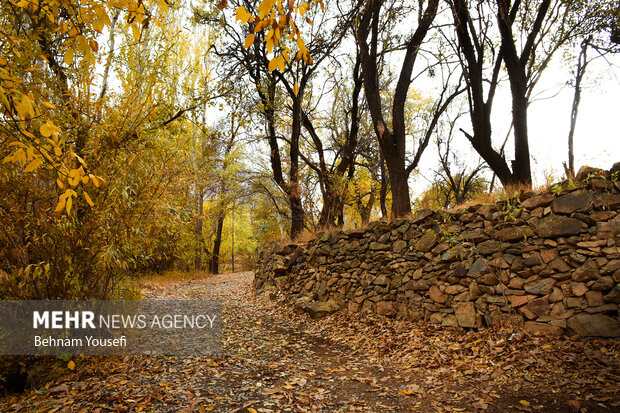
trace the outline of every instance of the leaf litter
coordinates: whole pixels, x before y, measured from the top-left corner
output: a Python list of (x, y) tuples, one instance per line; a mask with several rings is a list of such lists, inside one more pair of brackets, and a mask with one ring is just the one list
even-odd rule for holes
[(340, 312), (316, 321), (298, 313), (277, 293), (256, 295), (251, 287), (253, 273), (245, 272), (177, 282), (147, 282), (142, 288), (145, 299), (218, 299), (223, 301), (223, 354), (217, 357), (117, 356), (79, 357), (69, 368), (66, 375), (42, 388), (0, 397), (0, 410), (14, 412), (126, 412), (130, 411), (185, 412), (317, 412), (342, 411), (501, 412), (505, 411), (576, 412), (614, 411), (620, 408), (620, 344), (618, 340), (542, 337), (505, 327), (475, 331), (442, 327), (426, 323), (389, 319), (377, 315)]

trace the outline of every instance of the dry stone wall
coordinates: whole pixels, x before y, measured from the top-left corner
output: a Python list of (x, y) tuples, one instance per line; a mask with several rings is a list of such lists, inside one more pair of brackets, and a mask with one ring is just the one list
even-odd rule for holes
[(619, 162), (609, 172), (585, 167), (576, 180), (559, 183), (550, 192), (517, 198), (489, 205), (477, 205), (458, 211), (417, 210), (410, 218), (383, 222), (372, 222), (367, 228), (321, 233), (314, 239), (304, 244), (292, 244), (261, 250), (255, 274), (254, 287), (260, 292), (270, 288), (279, 290), (291, 301), (316, 317), (340, 309), (425, 320), (447, 326), (477, 328), (510, 322), (544, 334), (576, 333), (585, 336), (619, 337), (620, 269), (620, 198)]

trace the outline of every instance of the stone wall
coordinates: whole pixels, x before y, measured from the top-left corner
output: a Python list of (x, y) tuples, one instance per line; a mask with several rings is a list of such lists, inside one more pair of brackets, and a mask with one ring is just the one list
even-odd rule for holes
[(566, 331), (584, 336), (620, 337), (619, 305), (620, 298), (620, 183), (618, 179), (619, 163), (610, 171), (583, 169), (575, 180), (560, 183), (547, 193), (529, 195), (489, 205), (479, 205), (456, 211), (417, 210), (410, 218), (371, 223), (368, 228), (319, 233), (316, 238), (304, 244), (294, 244), (261, 250), (253, 286), (260, 292), (267, 288), (275, 288), (291, 301), (316, 317), (342, 308), (352, 312), (368, 311), (388, 316), (399, 316), (452, 326), (479, 328), (503, 322), (523, 323), (525, 328), (547, 334), (561, 334)]

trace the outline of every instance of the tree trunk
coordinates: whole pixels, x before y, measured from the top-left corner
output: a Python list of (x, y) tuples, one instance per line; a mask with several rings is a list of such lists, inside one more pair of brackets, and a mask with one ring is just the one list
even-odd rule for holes
[[(301, 196), (301, 188), (299, 180), (299, 139), (301, 134), (302, 120), (302, 112), (301, 103), (299, 98), (293, 99), (292, 116), (292, 129), (289, 152), (290, 152), (290, 165), (288, 191), (288, 195), (291, 211), (291, 224), (290, 235), (291, 239), (295, 239), (303, 230), (304, 226), (304, 213)], [(300, 94), (303, 95), (300, 90)]]
[(581, 97), (581, 84), (588, 64), (587, 55), (587, 50), (589, 46), (590, 37), (581, 43), (581, 47), (578, 64), (575, 76), (574, 96), (571, 109), (570, 126), (568, 137), (568, 165), (564, 164), (566, 174), (568, 178), (575, 178), (574, 153), (574, 133), (575, 131)]
[(215, 237), (212, 256), (210, 261), (209, 270), (212, 274), (219, 274), (219, 259), (222, 237), (223, 226), (224, 220), (224, 213), (220, 213), (217, 220)]
[(196, 213), (197, 215), (195, 220), (194, 231), (196, 239), (195, 255), (194, 262), (194, 268), (197, 270), (202, 270), (202, 254), (204, 249), (203, 222), (202, 218), (204, 198), (203, 189), (200, 187), (196, 196)]
[(380, 196), (380, 207), (383, 220), (384, 219), (388, 219), (387, 204), (387, 200), (388, 180), (385, 164), (384, 158), (382, 153), (380, 153), (380, 173), (381, 177)]

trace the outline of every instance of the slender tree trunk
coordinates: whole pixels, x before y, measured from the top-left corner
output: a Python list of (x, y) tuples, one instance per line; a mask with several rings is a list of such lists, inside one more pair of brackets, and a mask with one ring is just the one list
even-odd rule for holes
[(376, 196), (374, 191), (371, 190), (369, 202), (364, 206), (360, 199), (359, 205), (360, 207), (360, 213), (361, 223), (362, 227), (366, 227), (369, 223)]
[[(528, 102), (525, 96), (525, 84), (520, 81), (516, 88), (518, 91), (513, 93), (513, 97), (512, 102), (513, 108), (515, 143), (515, 159), (512, 166), (514, 179), (517, 183), (531, 186), (531, 175), (530, 156), (528, 138), (527, 115), (527, 110)], [(524, 76), (522, 81), (525, 82)]]
[(300, 98), (293, 99), (292, 122), (292, 130), (290, 148), (290, 165), (288, 191), (288, 195), (291, 211), (291, 222), (290, 237), (293, 239), (303, 231), (304, 225), (304, 213), (301, 196), (301, 188), (299, 180), (299, 139), (301, 134), (302, 120), (302, 111)]
[(218, 217), (216, 227), (216, 231), (214, 243), (212, 256), (210, 261), (209, 270), (212, 274), (219, 274), (219, 259), (222, 237), (223, 226), (224, 220), (224, 213), (221, 213)]
[(387, 210), (387, 201), (388, 179), (385, 164), (384, 158), (382, 153), (380, 153), (380, 176), (381, 174), (380, 183), (381, 183), (380, 190), (380, 207), (383, 220), (389, 218)]
[(202, 255), (205, 245), (203, 233), (203, 219), (202, 219), (204, 199), (203, 188), (199, 187), (196, 196), (196, 216), (194, 228), (195, 235), (197, 243), (195, 249), (194, 268), (197, 270), (202, 270)]
[(577, 69), (575, 75), (574, 96), (571, 109), (570, 126), (568, 137), (568, 165), (564, 164), (565, 172), (568, 178), (575, 178), (574, 153), (574, 133), (575, 131), (581, 97), (581, 84), (588, 64), (587, 55), (587, 51), (591, 37), (582, 42)]

